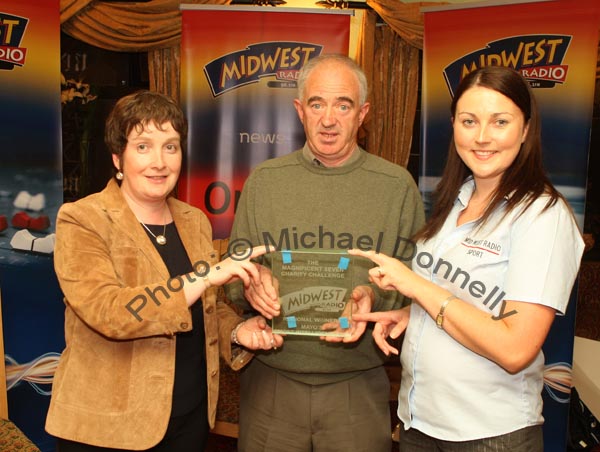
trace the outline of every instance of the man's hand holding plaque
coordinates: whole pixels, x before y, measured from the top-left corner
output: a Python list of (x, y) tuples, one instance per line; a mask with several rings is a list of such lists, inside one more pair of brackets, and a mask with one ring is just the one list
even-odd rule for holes
[(274, 279), (270, 269), (257, 263), (256, 265), (259, 271), (260, 283), (257, 284), (251, 279), (249, 287), (245, 290), (245, 296), (251, 306), (263, 316), (268, 319), (272, 319), (280, 315), (280, 307), (278, 291), (278, 281)]
[(349, 328), (343, 331), (338, 322), (334, 322), (322, 325), (324, 330), (336, 330), (339, 332), (347, 333), (343, 335), (322, 335), (321, 339), (330, 342), (353, 342), (359, 339), (366, 330), (367, 321), (356, 321), (355, 314), (367, 314), (371, 312), (374, 299), (374, 293), (372, 288), (368, 286), (358, 286), (352, 291), (351, 298), (351, 302), (347, 304), (347, 310), (352, 313), (352, 320)]

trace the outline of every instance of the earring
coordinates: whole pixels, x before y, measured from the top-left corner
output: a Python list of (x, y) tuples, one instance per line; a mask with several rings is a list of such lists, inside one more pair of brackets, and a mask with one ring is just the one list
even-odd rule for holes
[(117, 180), (122, 181), (124, 177), (123, 172), (119, 170), (116, 174), (115, 176)]

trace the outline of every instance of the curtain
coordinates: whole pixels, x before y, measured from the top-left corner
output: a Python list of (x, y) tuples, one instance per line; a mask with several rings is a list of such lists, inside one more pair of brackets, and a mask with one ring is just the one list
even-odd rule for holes
[(393, 31), (412, 46), (419, 49), (423, 49), (423, 14), (419, 11), (424, 7), (436, 6), (448, 4), (447, 2), (421, 2), (405, 4), (397, 0), (367, 0), (367, 4), (391, 27)]
[(168, 48), (179, 45), (181, 33), (181, 14), (179, 9), (180, 3), (195, 4), (224, 4), (227, 0), (153, 0), (142, 3), (118, 3), (104, 2), (100, 0), (60, 0), (60, 18), (62, 31), (75, 38), (92, 45), (109, 50), (126, 52), (147, 51), (158, 49)]
[[(420, 63), (419, 52), (423, 45), (423, 15), (420, 11), (421, 7), (439, 5), (444, 3), (417, 3), (405, 4), (395, 0), (368, 0), (367, 4), (375, 11), (367, 11), (364, 16), (359, 45), (357, 60), (366, 73), (371, 89), (371, 107), (369, 116), (361, 129), (360, 142), (368, 151), (399, 165), (407, 167), (412, 143), (413, 127), (416, 113)], [(377, 15), (382, 18), (384, 23), (377, 24)]]
[(180, 45), (170, 47), (161, 49), (150, 50), (148, 53), (149, 85), (150, 90), (160, 92), (166, 94), (179, 101), (180, 99)]
[(413, 127), (417, 104), (417, 94), (419, 87), (419, 50), (400, 37), (388, 25), (376, 26), (375, 35), (375, 45), (373, 63), (373, 75), (371, 79), (373, 119), (369, 124), (369, 147), (371, 152), (399, 165), (406, 167), (409, 159), (412, 141)]
[(226, 4), (229, 0), (156, 0), (143, 3), (112, 3), (99, 0), (60, 0), (60, 11), (61, 31), (85, 43), (112, 51), (125, 52), (148, 52), (149, 77), (150, 89), (167, 94), (179, 101), (179, 86), (181, 23), (180, 3), (193, 4)]

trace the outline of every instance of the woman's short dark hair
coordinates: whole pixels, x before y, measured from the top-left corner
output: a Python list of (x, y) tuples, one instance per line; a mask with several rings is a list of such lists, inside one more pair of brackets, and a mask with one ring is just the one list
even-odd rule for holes
[(174, 130), (178, 132), (180, 136), (182, 150), (185, 154), (187, 139), (188, 126), (181, 107), (171, 98), (163, 94), (146, 90), (142, 90), (125, 96), (118, 100), (107, 118), (105, 128), (105, 143), (110, 153), (121, 157), (125, 149), (130, 132), (135, 128), (141, 129), (151, 122), (160, 129), (163, 124), (170, 122)]

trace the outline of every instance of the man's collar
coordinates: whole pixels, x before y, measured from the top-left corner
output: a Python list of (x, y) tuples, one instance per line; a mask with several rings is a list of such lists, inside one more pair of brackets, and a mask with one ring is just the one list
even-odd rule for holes
[[(327, 166), (322, 163), (314, 154), (309, 148), (308, 144), (305, 144), (302, 150), (303, 156), (306, 160), (310, 162), (317, 167), (321, 167), (326, 168)], [(351, 155), (347, 160), (342, 163), (339, 167), (345, 166), (352, 163), (356, 161), (360, 158), (360, 149), (357, 144)]]

